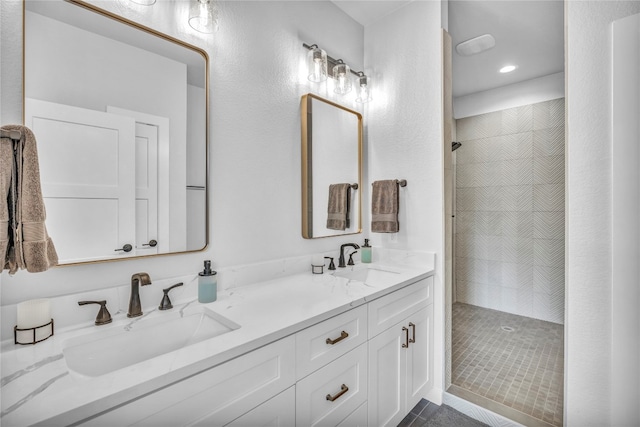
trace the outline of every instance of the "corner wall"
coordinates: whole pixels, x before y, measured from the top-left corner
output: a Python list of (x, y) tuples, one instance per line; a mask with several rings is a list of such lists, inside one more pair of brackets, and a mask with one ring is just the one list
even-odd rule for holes
[[(442, 68), (441, 2), (417, 1), (408, 4), (382, 20), (365, 27), (365, 71), (372, 79), (374, 101), (367, 106), (368, 123), (367, 130), (368, 189), (373, 181), (387, 179), (407, 179), (408, 185), (400, 190), (400, 231), (396, 234), (369, 234), (373, 245), (411, 250), (436, 252), (434, 320), (435, 329), (434, 392), (429, 398), (438, 403), (442, 400), (444, 355), (444, 291), (443, 286), (444, 258), (443, 153)], [(370, 211), (370, 199), (366, 197), (363, 210)], [(367, 220), (364, 229), (366, 234), (371, 228)]]
[(611, 356), (612, 300), (612, 279), (611, 246), (612, 229), (611, 212), (612, 182), (611, 67), (612, 21), (640, 12), (640, 1), (566, 1), (565, 6), (567, 99), (567, 142), (566, 268), (565, 387), (565, 425), (573, 427), (612, 425), (613, 416), (611, 375), (613, 361)]

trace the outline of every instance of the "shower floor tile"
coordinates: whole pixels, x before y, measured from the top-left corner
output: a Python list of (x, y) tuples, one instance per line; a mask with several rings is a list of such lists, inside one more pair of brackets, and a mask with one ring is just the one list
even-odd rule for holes
[(563, 382), (564, 350), (563, 325), (525, 317), (461, 303), (454, 303), (452, 313), (452, 384), (473, 393), (523, 413), (554, 426), (563, 426)]

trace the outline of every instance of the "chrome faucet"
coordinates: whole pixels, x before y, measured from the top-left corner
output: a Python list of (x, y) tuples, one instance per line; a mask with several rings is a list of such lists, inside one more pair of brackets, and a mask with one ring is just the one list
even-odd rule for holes
[(140, 316), (143, 314), (139, 295), (139, 285), (148, 285), (152, 283), (150, 277), (147, 273), (141, 272), (132, 275), (131, 280), (131, 291), (128, 311), (127, 316), (131, 318)]
[(347, 247), (354, 247), (352, 248), (357, 249), (361, 248), (357, 244), (353, 243), (349, 243), (341, 245), (340, 250), (339, 262), (338, 267), (344, 268), (346, 266), (344, 254), (344, 248)]

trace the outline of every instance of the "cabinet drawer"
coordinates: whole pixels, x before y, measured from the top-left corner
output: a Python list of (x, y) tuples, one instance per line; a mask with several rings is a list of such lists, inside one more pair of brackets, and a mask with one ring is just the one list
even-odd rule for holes
[(302, 378), (363, 343), (367, 341), (367, 308), (363, 305), (303, 330), (296, 334), (296, 362), (297, 380)]
[(295, 387), (293, 386), (230, 423), (225, 426), (230, 427), (254, 427), (258, 426), (267, 427), (290, 427), (295, 425)]
[(367, 370), (367, 345), (363, 344), (303, 379), (296, 384), (296, 425), (308, 427), (320, 425), (325, 426), (336, 426), (348, 417), (367, 400), (367, 389), (368, 385)]
[(399, 322), (408, 316), (433, 302), (433, 277), (429, 277), (413, 284), (373, 301), (368, 304), (368, 337), (371, 338)]
[(367, 403), (365, 402), (345, 419), (336, 426), (338, 427), (368, 427), (368, 416)]
[(112, 426), (142, 425), (156, 427), (160, 426), (209, 425), (224, 425), (244, 414), (295, 383), (294, 373), (291, 367), (295, 360), (295, 340), (293, 335), (273, 343), (133, 401), (98, 417), (89, 420), (83, 425)]

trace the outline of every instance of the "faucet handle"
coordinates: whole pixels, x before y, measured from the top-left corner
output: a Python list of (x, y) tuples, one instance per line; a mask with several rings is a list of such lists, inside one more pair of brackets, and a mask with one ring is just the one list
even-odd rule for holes
[(353, 266), (354, 264), (353, 258), (352, 258), (354, 254), (355, 254), (359, 251), (354, 251), (349, 254), (349, 260), (347, 264), (348, 265)]
[(78, 304), (80, 306), (88, 304), (98, 304), (101, 306), (99, 311), (96, 317), (95, 325), (102, 325), (107, 324), (112, 322), (111, 316), (106, 306), (107, 300), (103, 300), (101, 301), (79, 301)]
[(170, 288), (163, 289), (164, 295), (162, 299), (161, 303), (159, 307), (158, 306), (159, 310), (167, 310), (173, 308), (172, 304), (168, 295), (169, 291), (176, 287), (183, 286), (183, 282), (180, 282), (176, 284), (169, 287)]
[(329, 265), (328, 270), (336, 270), (336, 268), (334, 262), (334, 258), (332, 257), (328, 257), (328, 256), (323, 258), (331, 260)]

